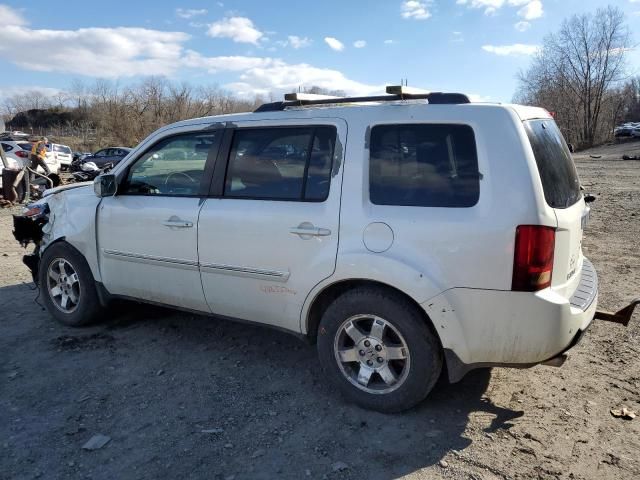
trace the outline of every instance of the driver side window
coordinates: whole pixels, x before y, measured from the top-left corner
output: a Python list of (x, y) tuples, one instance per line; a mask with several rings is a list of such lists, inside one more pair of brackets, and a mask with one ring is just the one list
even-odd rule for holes
[(122, 189), (122, 194), (137, 195), (192, 196), (200, 194), (200, 187), (208, 155), (217, 152), (221, 132), (211, 132), (203, 133), (199, 132), (173, 136), (162, 140), (149, 149), (132, 164)]

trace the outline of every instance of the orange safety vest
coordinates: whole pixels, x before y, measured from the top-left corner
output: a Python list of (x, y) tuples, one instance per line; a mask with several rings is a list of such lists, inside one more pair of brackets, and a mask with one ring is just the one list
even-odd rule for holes
[(46, 147), (44, 142), (40, 141), (37, 141), (33, 146), (31, 152), (31, 154), (36, 156), (42, 160), (46, 160)]

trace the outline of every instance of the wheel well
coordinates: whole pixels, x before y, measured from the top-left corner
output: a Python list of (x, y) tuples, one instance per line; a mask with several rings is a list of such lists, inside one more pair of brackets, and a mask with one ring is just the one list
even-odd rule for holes
[(440, 342), (439, 336), (429, 317), (422, 307), (412, 298), (402, 291), (394, 287), (384, 283), (376, 281), (363, 279), (350, 279), (337, 282), (327, 287), (314, 299), (307, 316), (307, 338), (311, 343), (315, 343), (317, 336), (318, 327), (323, 313), (330, 304), (337, 298), (346, 292), (353, 289), (365, 287), (375, 287), (393, 292), (407, 301), (415, 307), (423, 319), (425, 324)]

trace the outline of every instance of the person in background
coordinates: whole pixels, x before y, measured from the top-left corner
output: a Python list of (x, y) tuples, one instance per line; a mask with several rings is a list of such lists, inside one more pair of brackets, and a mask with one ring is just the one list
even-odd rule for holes
[[(42, 137), (40, 141), (36, 142), (33, 146), (31, 151), (30, 162), (29, 168), (35, 171), (37, 170), (38, 166), (40, 166), (44, 169), (45, 175), (49, 175), (51, 172), (49, 168), (46, 163), (46, 155), (47, 151), (46, 144), (48, 143), (48, 139), (46, 137)], [(36, 175), (31, 174), (31, 180), (33, 181)]]

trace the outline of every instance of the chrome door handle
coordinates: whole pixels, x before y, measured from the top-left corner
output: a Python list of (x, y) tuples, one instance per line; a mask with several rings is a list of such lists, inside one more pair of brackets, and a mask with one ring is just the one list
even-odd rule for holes
[(193, 227), (193, 223), (192, 222), (184, 221), (169, 220), (167, 221), (162, 222), (163, 225), (168, 227), (183, 228), (189, 228)]
[(290, 228), (290, 233), (297, 235), (304, 239), (305, 237), (308, 238), (314, 237), (327, 236), (331, 235), (331, 230), (324, 228), (319, 228), (308, 222), (302, 222), (299, 226)]

